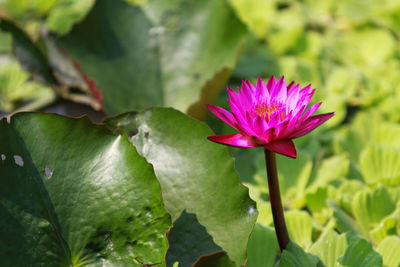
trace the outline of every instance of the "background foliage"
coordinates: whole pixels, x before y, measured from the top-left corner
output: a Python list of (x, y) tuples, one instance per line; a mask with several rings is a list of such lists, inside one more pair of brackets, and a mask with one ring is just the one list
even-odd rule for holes
[[(6, 113), (23, 110), (37, 110), (61, 98), (85, 104), (111, 115), (133, 110), (104, 120), (105, 126), (96, 126), (83, 119), (77, 120), (42, 114), (21, 114), (12, 117), (11, 124), (1, 120), (1, 188), (12, 188), (0, 193), (0, 225), (14, 225), (16, 236), (1, 234), (0, 256), (6, 263), (18, 260), (4, 244), (25, 245), (31, 263), (41, 258), (51, 264), (61, 250), (64, 262), (80, 266), (100, 263), (103, 258), (115, 265), (149, 263), (185, 266), (232, 266), (246, 264), (250, 266), (400, 266), (400, 125), (400, 49), (400, 2), (393, 0), (288, 1), (268, 0), (133, 0), (127, 1), (95, 0), (1, 0), (0, 5), (0, 110)], [(317, 88), (313, 103), (322, 101), (321, 112), (336, 111), (336, 116), (314, 132), (295, 141), (299, 152), (296, 160), (278, 156), (279, 175), (289, 233), (293, 242), (279, 258), (269, 203), (262, 149), (229, 149), (231, 159), (226, 148), (206, 141), (205, 136), (213, 134), (206, 125), (187, 116), (202, 120), (217, 133), (233, 133), (231, 129), (206, 112), (204, 102), (227, 107), (225, 85), (235, 88), (246, 77), (254, 82), (258, 76), (265, 78), (275, 75)], [(121, 213), (112, 215), (119, 223), (114, 225), (101, 218), (88, 229), (69, 221), (73, 213), (85, 220), (90, 212), (81, 210), (79, 200), (71, 201), (70, 210), (61, 204), (75, 194), (72, 168), (87, 186), (96, 185), (95, 167), (103, 164), (104, 171), (149, 196), (140, 199), (153, 201), (150, 209), (121, 202)], [(148, 177), (152, 177), (154, 191), (139, 187), (137, 180), (113, 173), (125, 168), (145, 168)], [(165, 218), (149, 222), (155, 225), (135, 242), (140, 223), (135, 219), (145, 216)], [(70, 157), (60, 158), (65, 149), (58, 146), (68, 127), (77, 128), (68, 138), (67, 146), (76, 148)], [(119, 203), (121, 190), (93, 193), (94, 200), (106, 196)], [(100, 156), (114, 150), (113, 158), (123, 159), (121, 166), (110, 165), (113, 161), (103, 161)], [(60, 251), (50, 250), (47, 258), (45, 240), (51, 240)], [(106, 240), (120, 240), (114, 249), (107, 248)], [(113, 149), (111, 144), (118, 139), (123, 149)], [(82, 155), (82, 143), (94, 148)], [(24, 179), (37, 181), (21, 188)], [(167, 106), (175, 109), (157, 108), (140, 111), (153, 106)], [(130, 190), (123, 199), (136, 198)], [(32, 200), (25, 199), (21, 190), (26, 190)], [(174, 223), (167, 237), (163, 234)], [(69, 168), (59, 162), (67, 162), (73, 166)], [(63, 185), (57, 185), (57, 179), (63, 179)], [(12, 176), (23, 180), (14, 183)], [(121, 234), (130, 240), (120, 239)]]

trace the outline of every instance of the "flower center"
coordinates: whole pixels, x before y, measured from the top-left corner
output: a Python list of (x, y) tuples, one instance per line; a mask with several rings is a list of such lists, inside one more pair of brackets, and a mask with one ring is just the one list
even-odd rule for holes
[[(270, 119), (270, 115), (274, 112), (282, 108), (282, 105), (280, 104), (273, 103), (269, 104), (263, 103), (264, 104), (259, 104), (254, 107), (255, 114), (252, 116), (262, 116), (268, 123)], [(286, 116), (285, 117), (285, 112), (281, 112), (280, 117), (281, 120), (284, 120)]]
[(266, 114), (269, 118), (269, 115), (275, 111), (280, 108), (280, 105), (274, 104), (276, 103), (271, 103), (270, 105), (263, 103), (265, 104), (260, 104), (256, 105), (254, 109), (259, 116), (267, 117), (266, 116)]

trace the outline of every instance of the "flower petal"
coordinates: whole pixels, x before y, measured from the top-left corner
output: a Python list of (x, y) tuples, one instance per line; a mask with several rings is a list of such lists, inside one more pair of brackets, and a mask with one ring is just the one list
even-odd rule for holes
[(233, 128), (237, 130), (238, 130), (235, 125), (236, 121), (236, 120), (232, 114), (226, 110), (218, 106), (210, 105), (211, 104), (206, 104), (206, 107), (215, 115), (223, 121), (229, 125)]
[(284, 79), (284, 76), (282, 76), (273, 88), (270, 93), (271, 99), (274, 99), (274, 102), (281, 103), (285, 103), (287, 96), (287, 90), (286, 83)]
[(298, 100), (300, 96), (299, 92), (300, 90), (300, 84), (296, 84), (298, 85), (293, 85), (288, 93), (287, 100), (286, 99), (286, 103), (287, 113), (289, 110), (293, 110), (296, 106)]
[(256, 89), (256, 99), (262, 103), (266, 102), (266, 101), (269, 97), (269, 93), (266, 86), (262, 80), (260, 76), (259, 76), (257, 80)]
[(237, 147), (248, 148), (261, 146), (255, 142), (252, 138), (249, 138), (241, 134), (237, 133), (237, 134), (222, 135), (208, 136), (207, 139), (217, 143), (219, 143), (231, 146)]
[(333, 111), (332, 113), (318, 114), (320, 115), (313, 116), (309, 118), (298, 128), (290, 134), (290, 138), (297, 138), (302, 136), (310, 132), (323, 123), (330, 118), (336, 114)]
[(321, 106), (322, 102), (315, 104), (311, 106), (308, 110), (305, 111), (303, 115), (299, 118), (299, 122), (300, 124), (302, 123), (306, 120)]
[(289, 93), (291, 90), (292, 89), (294, 88), (296, 84), (295, 83), (293, 80), (292, 82), (290, 82), (287, 86), (287, 92)]
[(271, 90), (275, 87), (276, 81), (277, 83), (275, 76), (271, 76), (269, 80), (267, 82), (266, 86), (269, 92), (271, 92)]
[(264, 147), (275, 152), (294, 158), (296, 158), (297, 154), (297, 152), (294, 144), (292, 140), (288, 139), (284, 139), (282, 140), (278, 140), (264, 145)]
[(254, 95), (251, 88), (249, 87), (245, 81), (242, 81), (242, 84), (241, 89), (239, 89), (240, 94), (239, 92), (243, 104), (244, 103), (247, 109), (249, 107), (253, 104), (254, 100)]

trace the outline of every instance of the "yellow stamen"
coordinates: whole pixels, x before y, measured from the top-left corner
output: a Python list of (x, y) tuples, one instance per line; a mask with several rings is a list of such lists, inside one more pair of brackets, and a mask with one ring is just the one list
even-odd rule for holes
[(259, 104), (255, 107), (255, 111), (259, 114), (258, 115), (262, 116), (266, 117), (265, 116), (270, 114), (272, 113), (280, 107), (274, 103), (270, 104), (272, 105), (264, 104)]
[[(270, 114), (271, 114), (282, 107), (282, 106), (278, 104), (272, 103), (269, 105), (265, 103), (261, 104), (259, 104), (255, 106), (254, 111), (256, 112), (256, 116), (261, 116), (265, 118), (265, 120), (269, 121), (270, 119)], [(283, 120), (282, 116), (285, 117), (285, 114), (281, 114), (281, 119)]]

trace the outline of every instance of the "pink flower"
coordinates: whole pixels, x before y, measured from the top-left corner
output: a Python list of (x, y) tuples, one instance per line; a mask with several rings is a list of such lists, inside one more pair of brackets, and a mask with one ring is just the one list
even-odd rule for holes
[(220, 107), (212, 105), (206, 105), (210, 111), (226, 123), (241, 133), (234, 134), (209, 136), (208, 139), (215, 142), (231, 146), (246, 148), (263, 146), (268, 149), (287, 156), (295, 158), (297, 153), (292, 139), (300, 137), (310, 132), (334, 115), (334, 113), (329, 113), (312, 116), (314, 112), (318, 109), (321, 103), (310, 106), (307, 111), (306, 109), (313, 95), (315, 90), (310, 91), (311, 84), (301, 89), (299, 84), (291, 83), (287, 86), (283, 76), (277, 82), (273, 75), (266, 84), (259, 77), (255, 88), (248, 80), (242, 81), (242, 85), (237, 92), (228, 87), (227, 91), (229, 96), (228, 102), (231, 108), (231, 113)]

